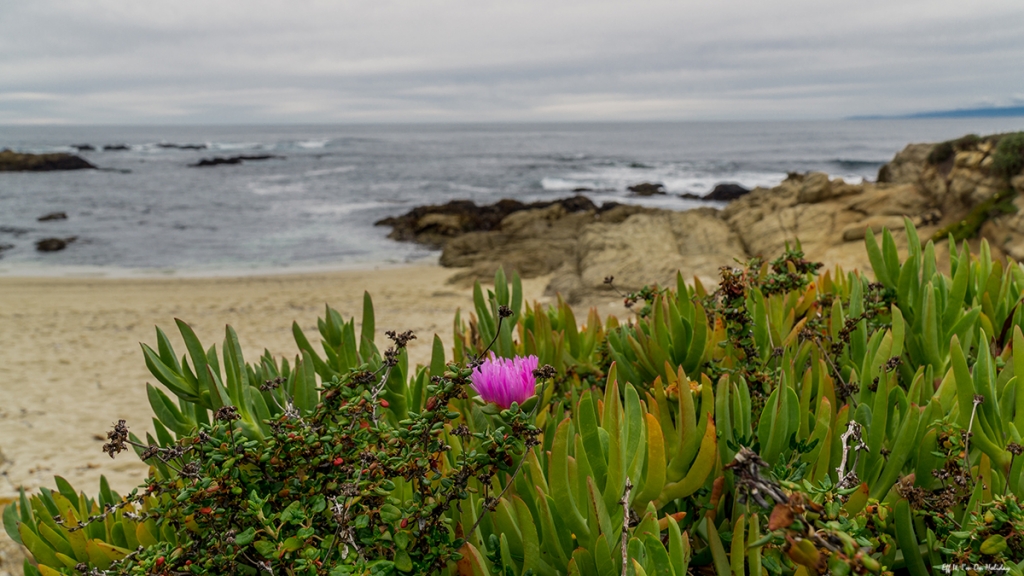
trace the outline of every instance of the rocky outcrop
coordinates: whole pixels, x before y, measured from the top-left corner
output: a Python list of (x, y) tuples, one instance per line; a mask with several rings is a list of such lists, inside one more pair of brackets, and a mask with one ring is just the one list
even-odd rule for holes
[(130, 150), (130, 146), (123, 144), (110, 144), (102, 146), (103, 151), (125, 151)]
[(65, 153), (37, 154), (18, 153), (9, 149), (0, 150), (0, 172), (7, 171), (54, 171), (63, 170), (96, 169), (94, 165), (78, 156)]
[(502, 221), (514, 213), (526, 210), (542, 210), (558, 204), (567, 214), (598, 209), (588, 197), (578, 195), (569, 198), (547, 202), (523, 203), (515, 200), (503, 199), (492, 205), (478, 206), (473, 202), (466, 200), (454, 200), (442, 205), (431, 205), (418, 207), (401, 216), (386, 218), (376, 222), (376, 226), (391, 226), (392, 230), (388, 237), (397, 240), (415, 242), (438, 248), (442, 247), (451, 239), (468, 233), (500, 230)]
[[(898, 249), (905, 249), (904, 218), (910, 218), (922, 239), (928, 239), (969, 213), (1006, 196), (1004, 190), (1011, 186), (1018, 192), (1013, 204), (1024, 209), (1024, 173), (1008, 179), (993, 170), (998, 152), (994, 139), (962, 139), (939, 150), (937, 145), (917, 144), (908, 146), (880, 171), (878, 182), (850, 183), (823, 173), (792, 174), (775, 188), (756, 188), (721, 209), (705, 208), (681, 212), (632, 206), (595, 205), (582, 196), (540, 205), (527, 205), (509, 200), (481, 208), (467, 202), (417, 208), (404, 216), (380, 222), (396, 227), (391, 237), (443, 245), (441, 264), (461, 269), (452, 280), (489, 279), (499, 265), (527, 277), (551, 274), (548, 291), (557, 292), (573, 303), (613, 295), (603, 278), (612, 275), (619, 290), (634, 290), (648, 284), (672, 284), (678, 270), (687, 278), (696, 276), (707, 284), (715, 284), (721, 266), (755, 257), (774, 258), (798, 241), (808, 260), (868, 271), (871, 267), (862, 243), (868, 231), (892, 230)], [(994, 211), (984, 215), (981, 235), (989, 241), (997, 258), (1003, 253), (1024, 260), (1024, 210), (1013, 215)], [(935, 248), (938, 256), (948, 252), (941, 243)], [(1024, 136), (1019, 159), (1024, 166)]]
[(595, 224), (618, 225), (635, 214), (659, 212), (654, 210), (632, 205), (616, 205), (605, 210), (593, 209), (570, 212), (562, 205), (557, 203), (547, 207), (518, 211), (504, 218), (496, 230), (489, 232), (473, 232), (451, 239), (444, 247), (440, 261), (443, 266), (468, 268), (452, 278), (454, 282), (492, 277), (499, 266), (509, 270), (516, 270), (524, 277), (534, 277), (566, 270), (577, 270), (580, 253), (580, 239), (583, 231)]
[(629, 216), (620, 222), (598, 221), (582, 229), (575, 244), (574, 257), (557, 270), (547, 288), (550, 293), (559, 293), (571, 303), (578, 303), (591, 297), (609, 293), (611, 289), (604, 282), (605, 277), (614, 276), (619, 289), (634, 290), (646, 284), (666, 285), (673, 282), (678, 271), (682, 271), (688, 278), (699, 277), (705, 282), (714, 283), (720, 267), (746, 255), (738, 235), (710, 207), (687, 211), (643, 210)]
[[(273, 155), (240, 155), (238, 156), (205, 158), (194, 164), (188, 165), (191, 167), (209, 167), (221, 165), (235, 165), (243, 163), (245, 161), (260, 161), (280, 157)], [(182, 146), (175, 145), (178, 149)]]

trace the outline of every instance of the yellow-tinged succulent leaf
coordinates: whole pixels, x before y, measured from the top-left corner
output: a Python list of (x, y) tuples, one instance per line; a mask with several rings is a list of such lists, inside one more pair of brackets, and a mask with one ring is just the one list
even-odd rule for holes
[(551, 461), (549, 471), (549, 482), (551, 489), (551, 494), (556, 509), (568, 528), (583, 540), (588, 540), (591, 534), (585, 519), (582, 515), (571, 492), (569, 474), (568, 437), (570, 419), (566, 417), (557, 428), (551, 451)]
[(490, 576), (490, 573), (485, 564), (483, 557), (477, 548), (467, 541), (459, 551), (462, 558), (456, 562), (456, 573), (460, 576)]
[(63, 563), (65, 567), (73, 569), (79, 564), (79, 561), (74, 558), (68, 556), (64, 554), (57, 552), (56, 557)]
[(540, 546), (539, 537), (535, 521), (526, 503), (520, 497), (513, 495), (513, 501), (519, 527), (521, 531), (523, 540), (523, 571), (530, 570), (537, 571), (540, 563)]
[(114, 560), (108, 556), (107, 552), (99, 546), (100, 541), (93, 539), (86, 542), (86, 551), (88, 555), (90, 563), (102, 570), (106, 570)]
[(644, 484), (633, 500), (632, 505), (633, 509), (638, 511), (645, 509), (648, 503), (657, 499), (664, 487), (666, 479), (666, 461), (664, 440), (658, 419), (653, 414), (647, 413), (645, 417), (647, 426), (647, 469), (643, 479)]
[(745, 564), (744, 558), (745, 544), (746, 518), (745, 514), (740, 514), (734, 525), (732, 536), (730, 560), (733, 576), (745, 576), (744, 568)]
[(36, 568), (42, 576), (65, 576), (64, 574), (46, 565), (40, 564)]
[(680, 481), (667, 484), (658, 499), (658, 508), (662, 507), (669, 502), (678, 498), (683, 498), (694, 493), (704, 484), (715, 465), (717, 457), (717, 438), (715, 432), (715, 423), (713, 418), (709, 418), (707, 427), (697, 456), (689, 470)]
[(151, 531), (149, 525), (152, 520), (150, 520), (144, 523), (141, 523), (136, 526), (136, 537), (141, 545), (147, 547), (152, 546), (158, 543), (158, 539), (156, 537)]
[(865, 507), (868, 501), (869, 495), (869, 488), (866, 482), (860, 484), (854, 492), (849, 495), (848, 499), (843, 508), (847, 513), (851, 517), (860, 513)]

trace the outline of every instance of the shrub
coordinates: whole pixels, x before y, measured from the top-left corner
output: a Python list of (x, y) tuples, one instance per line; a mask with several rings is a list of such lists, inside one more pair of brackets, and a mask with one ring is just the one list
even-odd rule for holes
[(927, 162), (932, 165), (938, 165), (943, 163), (950, 159), (954, 156), (956, 151), (952, 141), (946, 141), (935, 145), (932, 149), (927, 157)]
[(1024, 170), (1024, 131), (1010, 134), (1001, 137), (993, 155), (992, 173), (1009, 180)]

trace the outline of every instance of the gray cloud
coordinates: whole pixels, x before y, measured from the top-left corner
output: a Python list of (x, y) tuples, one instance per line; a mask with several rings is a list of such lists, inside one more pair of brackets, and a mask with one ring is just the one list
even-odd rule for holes
[(624, 1), (342, 1), (179, 0), (175, 2), (0, 0), (0, 123), (140, 123), (528, 120), (833, 118), (858, 114), (882, 114), (1018, 102), (1024, 90), (1024, 6), (1017, 0), (832, 2), (814, 0)]

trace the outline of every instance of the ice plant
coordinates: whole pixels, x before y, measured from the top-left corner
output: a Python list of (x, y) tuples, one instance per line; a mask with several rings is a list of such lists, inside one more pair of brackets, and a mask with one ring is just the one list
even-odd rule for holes
[(509, 408), (513, 402), (521, 404), (527, 399), (533, 396), (536, 383), (534, 372), (538, 367), (538, 360), (537, 356), (516, 357), (511, 359), (496, 357), (493, 353), (473, 371), (471, 379), (474, 389), (485, 402), (493, 403), (504, 409)]

